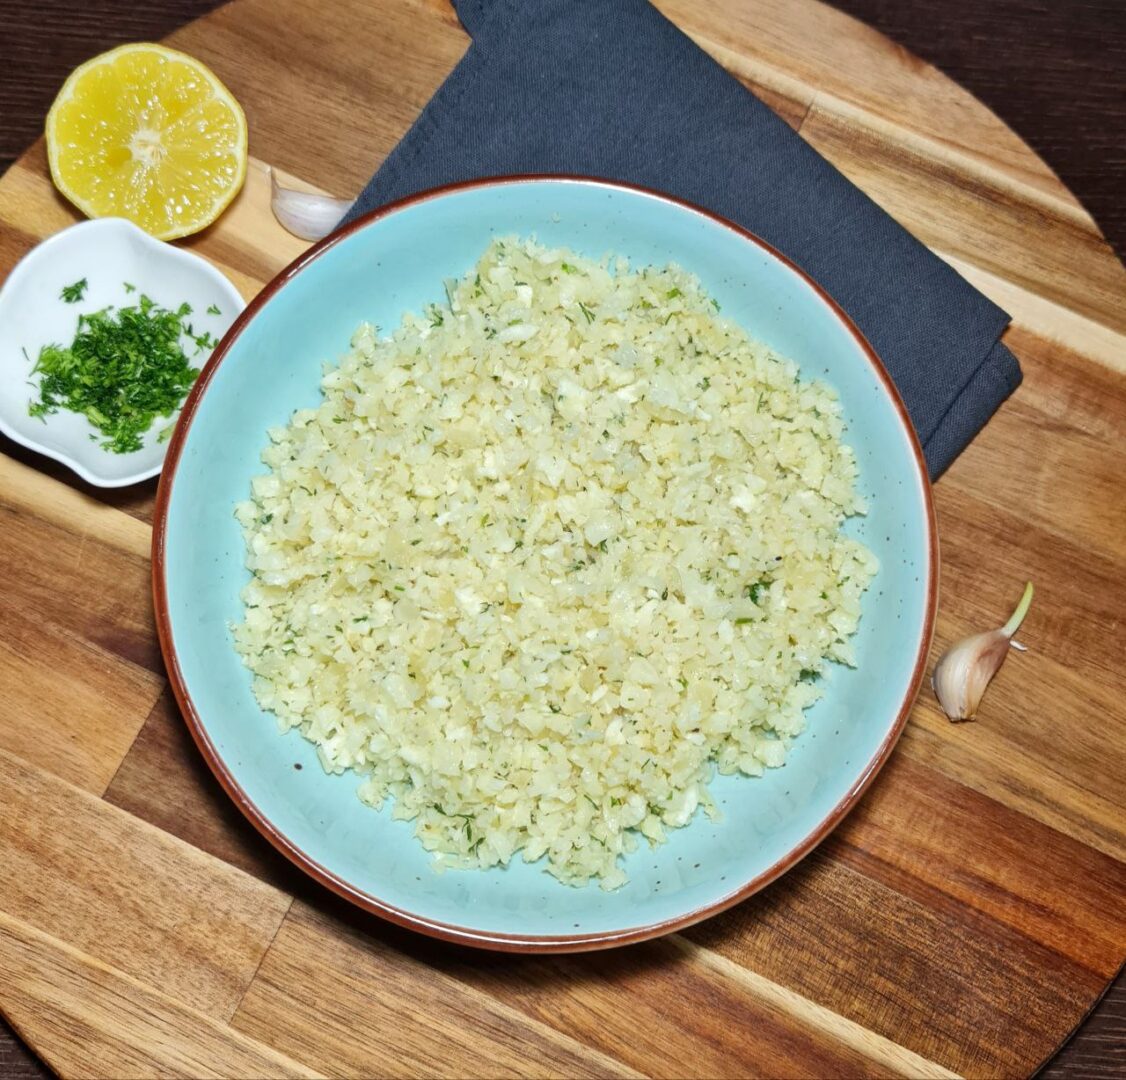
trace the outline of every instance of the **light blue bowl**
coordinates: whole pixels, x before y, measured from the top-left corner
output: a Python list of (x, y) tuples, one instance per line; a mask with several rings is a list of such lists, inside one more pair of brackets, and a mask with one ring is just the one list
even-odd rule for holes
[[(163, 651), (183, 713), (205, 757), (233, 799), (270, 841), (315, 878), (372, 912), (435, 936), (486, 947), (541, 951), (597, 948), (655, 936), (712, 915), (756, 891), (808, 853), (849, 810), (893, 749), (922, 679), (935, 613), (937, 554), (933, 509), (922, 456), (896, 392), (867, 344), (828, 298), (784, 258), (731, 224), (657, 194), (601, 182), (564, 178), (521, 178), (456, 186), (399, 203), (325, 240), (273, 281), (230, 329), (188, 400), (168, 454), (159, 494), (154, 540), (154, 593)], [(854, 670), (835, 668), (785, 766), (757, 779), (719, 777), (712, 785), (723, 819), (714, 823), (700, 815), (655, 851), (644, 845), (625, 861), (630, 883), (614, 893), (561, 886), (541, 868), (516, 860), (508, 870), (436, 873), (408, 824), (369, 809), (356, 798), (357, 777), (325, 775), (311, 746), (296, 733), (279, 736), (273, 717), (259, 710), (227, 627), (240, 616), (239, 590), (247, 578), (242, 537), (231, 508), (247, 496), (269, 426), (284, 424), (296, 408), (317, 405), (322, 362), (338, 358), (361, 320), (394, 328), (404, 312), (443, 298), (443, 280), (470, 269), (494, 234), (526, 234), (594, 256), (622, 253), (638, 264), (675, 262), (699, 276), (705, 289), (750, 333), (839, 390), (871, 511), (851, 525), (880, 560), (881, 571), (865, 599)]]

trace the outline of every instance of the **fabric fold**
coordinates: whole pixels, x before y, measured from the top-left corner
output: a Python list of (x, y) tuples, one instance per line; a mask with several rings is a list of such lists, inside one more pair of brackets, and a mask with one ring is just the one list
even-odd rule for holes
[(932, 478), (942, 473), (1022, 379), (1018, 363), (998, 339), (1010, 318), (908, 232), (645, 0), (457, 0), (458, 14), (473, 40), (466, 54), (364, 190), (345, 221), (400, 197), (459, 180), (523, 173), (560, 173), (626, 181), (666, 192), (731, 219), (781, 250), (829, 292), (868, 338), (899, 389), (924, 448)]

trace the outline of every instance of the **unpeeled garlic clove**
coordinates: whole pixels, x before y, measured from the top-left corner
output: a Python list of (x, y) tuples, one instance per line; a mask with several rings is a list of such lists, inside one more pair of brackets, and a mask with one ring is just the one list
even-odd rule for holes
[(1029, 582), (1016, 609), (1006, 624), (998, 629), (970, 636), (954, 644), (940, 659), (932, 674), (932, 687), (941, 706), (951, 721), (972, 720), (986, 689), (1003, 662), (1012, 644), (1012, 638), (1028, 611), (1033, 595), (1033, 585)]
[(352, 200), (346, 200), (284, 187), (279, 184), (274, 170), (270, 167), (271, 191), (271, 208), (277, 220), (288, 231), (302, 239), (309, 240), (319, 240), (334, 230), (352, 204)]

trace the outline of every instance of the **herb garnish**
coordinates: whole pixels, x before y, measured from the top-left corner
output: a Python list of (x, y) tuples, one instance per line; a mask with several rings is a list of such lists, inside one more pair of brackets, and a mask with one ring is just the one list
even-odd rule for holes
[(743, 592), (743, 596), (752, 600), (755, 604), (759, 604), (760, 599), (762, 595), (769, 587), (771, 583), (768, 579), (765, 578), (745, 587)]
[[(62, 408), (82, 414), (101, 432), (101, 446), (118, 454), (141, 450), (143, 437), (157, 417), (169, 417), (175, 412), (199, 373), (187, 359), (180, 342), (190, 308), (187, 304), (172, 312), (142, 294), (137, 306), (103, 310), (79, 316), (76, 336), (68, 348), (53, 343), (42, 348), (32, 372), (40, 375), (39, 399), (29, 404), (30, 416), (42, 418)], [(200, 351), (207, 345), (196, 338)]]
[(78, 302), (82, 300), (88, 285), (86, 277), (70, 285), (63, 287), (60, 293), (60, 299), (69, 304)]

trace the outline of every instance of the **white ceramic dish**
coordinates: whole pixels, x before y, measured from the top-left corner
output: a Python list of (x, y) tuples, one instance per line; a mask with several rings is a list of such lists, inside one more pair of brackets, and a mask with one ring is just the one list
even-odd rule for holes
[[(73, 340), (79, 315), (114, 305), (120, 307), (135, 304), (141, 292), (163, 306), (174, 309), (186, 301), (194, 309), (190, 320), (197, 335), (207, 332), (218, 341), (246, 306), (236, 288), (214, 267), (196, 254), (154, 239), (131, 223), (118, 218), (85, 221), (59, 232), (32, 250), (15, 268), (0, 289), (0, 431), (22, 445), (65, 464), (90, 483), (101, 487), (121, 487), (150, 478), (160, 473), (168, 443), (156, 438), (164, 423), (154, 424), (139, 451), (122, 455), (105, 450), (91, 436), (96, 431), (84, 416), (64, 410), (42, 419), (29, 416), (29, 403), (38, 395), (32, 369), (42, 347), (52, 343), (67, 345)], [(81, 301), (69, 304), (61, 298), (61, 289), (84, 278), (89, 283)], [(195, 355), (195, 343), (185, 342), (185, 353), (201, 369), (208, 354)], [(208, 313), (208, 307), (218, 307), (220, 314)], [(136, 287), (130, 294), (126, 282)]]

